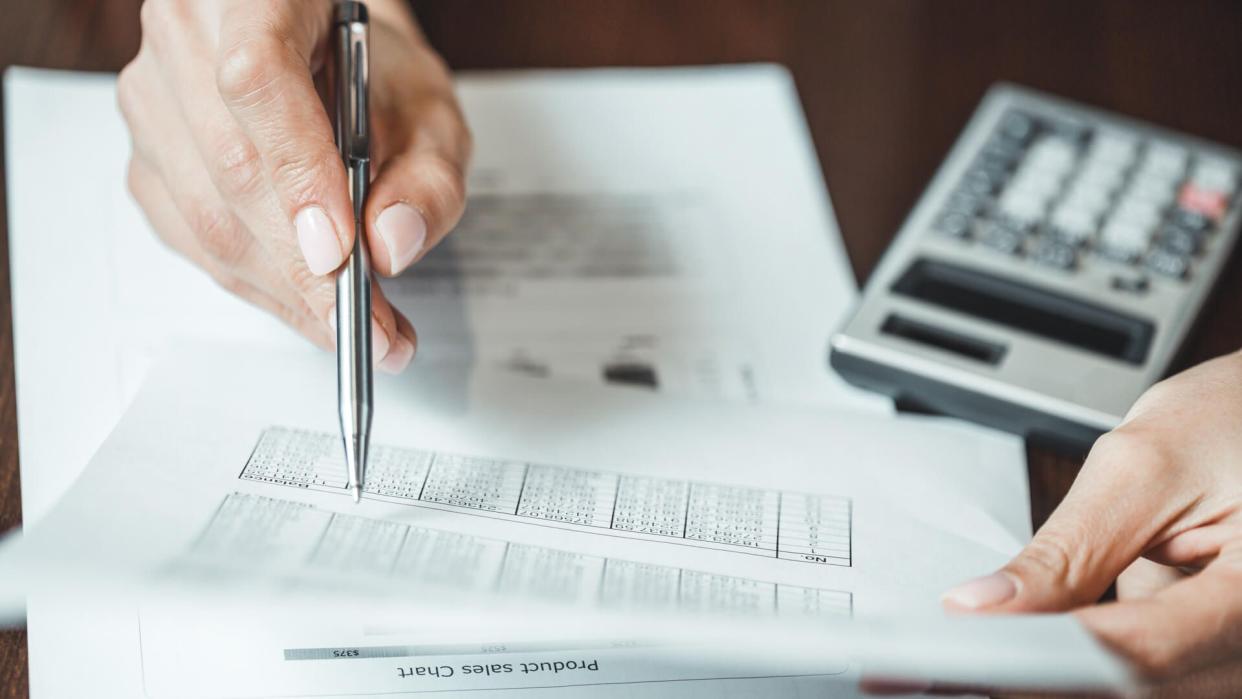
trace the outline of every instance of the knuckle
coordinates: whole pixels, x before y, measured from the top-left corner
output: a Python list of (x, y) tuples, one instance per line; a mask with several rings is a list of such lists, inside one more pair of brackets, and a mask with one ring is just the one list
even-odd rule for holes
[(463, 208), (466, 194), (465, 173), (459, 164), (442, 156), (434, 156), (419, 163), (421, 174), (427, 183), (435, 200), (434, 210), (447, 213), (454, 212), (453, 217)]
[(140, 7), (139, 18), (142, 37), (145, 44), (158, 51), (165, 49), (170, 43), (185, 35), (185, 28), (193, 21), (190, 3), (185, 0), (145, 0)]
[(137, 58), (122, 69), (118, 75), (116, 86), (116, 98), (119, 109), (126, 122), (133, 128), (141, 101), (140, 96), (139, 58)]
[(141, 5), (139, 14), (140, 26), (144, 37), (154, 35), (165, 26), (167, 14), (167, 0), (145, 0)]
[(468, 162), (473, 151), (473, 135), (462, 111), (451, 89), (446, 89), (444, 93), (423, 103), (419, 110), (419, 120), (432, 126), (434, 131), (444, 134), (446, 142), (453, 151), (457, 160), (462, 163)]
[(215, 162), (215, 181), (222, 190), (231, 195), (246, 195), (255, 193), (263, 181), (263, 173), (261, 160), (257, 150), (248, 140), (242, 139), (228, 144), (219, 149), (219, 155)]
[(149, 174), (142, 163), (132, 156), (127, 166), (126, 177), (126, 184), (127, 190), (140, 207), (145, 209), (150, 191)]
[(1047, 535), (1034, 537), (1021, 556), (1014, 564), (1024, 574), (1035, 574), (1040, 580), (1052, 581), (1059, 586), (1069, 586), (1075, 559), (1074, 551), (1077, 547), (1061, 535)]
[(240, 41), (222, 50), (216, 72), (217, 89), (226, 102), (234, 104), (247, 102), (253, 95), (260, 94), (274, 80), (280, 57), (280, 43), (272, 38), (251, 38)]
[(209, 206), (203, 206), (192, 212), (189, 225), (200, 245), (207, 254), (225, 267), (232, 267), (238, 264), (244, 257), (248, 248), (248, 242), (231, 213)]
[(140, 198), (141, 178), (139, 171), (139, 167), (132, 157), (127, 165), (126, 174), (126, 184), (128, 192), (136, 199)]
[(1127, 423), (1101, 436), (1094, 444), (1085, 467), (1097, 470), (1103, 468), (1113, 472), (1124, 471), (1134, 478), (1156, 478), (1168, 470), (1169, 447), (1159, 435), (1135, 423)]
[(316, 201), (328, 187), (327, 183), (331, 178), (335, 168), (342, 167), (339, 154), (325, 144), (324, 147), (306, 149), (289, 147), (274, 155), (271, 169), (272, 181), (282, 192), (290, 210), (295, 211), (305, 204)]

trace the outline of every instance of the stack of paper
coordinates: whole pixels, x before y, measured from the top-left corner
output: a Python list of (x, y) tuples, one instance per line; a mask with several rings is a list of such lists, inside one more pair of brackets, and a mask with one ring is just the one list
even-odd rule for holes
[(850, 390), (825, 368), (826, 339), (856, 294), (790, 80), (775, 67), (482, 75), (462, 79), (461, 96), (478, 144), (468, 215), (446, 244), (385, 290), (420, 329), (420, 361), (411, 376), (377, 383), (376, 452), (363, 504), (345, 498), (336, 444), (333, 364), (258, 312), (219, 292), (203, 275), (159, 246), (122, 188), (127, 145), (108, 79), (15, 70), (6, 75), (6, 122), (25, 536), (0, 555), (0, 594), (27, 594), (33, 696), (328, 696), (480, 689), (592, 691), (599, 696), (851, 693), (860, 674), (1016, 685), (1049, 684), (1051, 667), (1063, 686), (1114, 686), (1124, 673), (1068, 618), (962, 621), (943, 618), (936, 597), (946, 586), (1002, 563), (1031, 535), (1021, 447), (1015, 439), (936, 419), (893, 418), (886, 401)]

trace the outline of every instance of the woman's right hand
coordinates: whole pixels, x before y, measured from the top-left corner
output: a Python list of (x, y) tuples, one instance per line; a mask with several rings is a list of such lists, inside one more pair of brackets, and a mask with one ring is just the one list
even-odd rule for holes
[[(143, 41), (137, 57), (122, 71), (118, 83), (119, 101), (134, 143), (128, 185), (162, 240), (208, 272), (223, 287), (274, 314), (324, 348), (333, 346), (334, 273), (353, 246), (354, 226), (346, 175), (315, 80), (325, 64), (334, 3), (330, 0), (147, 0), (142, 7)], [(373, 183), (365, 211), (367, 243), (377, 273), (397, 275), (438, 243), (459, 219), (464, 205), (464, 173), (472, 144), (447, 71), (400, 0), (370, 0)], [(416, 339), (414, 330), (373, 285), (373, 347), (379, 368), (400, 372), (413, 357)]]

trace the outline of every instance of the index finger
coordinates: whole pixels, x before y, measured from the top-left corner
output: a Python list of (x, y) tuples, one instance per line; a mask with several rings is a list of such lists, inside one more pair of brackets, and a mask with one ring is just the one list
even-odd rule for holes
[(324, 275), (338, 268), (352, 247), (354, 226), (344, 166), (335, 143), (331, 122), (313, 82), (311, 67), (316, 51), (324, 44), (332, 19), (332, 3), (328, 0), (293, 2), (289, 0), (230, 0), (222, 18), (216, 81), (222, 99), (255, 148), (284, 215), (291, 221), (308, 268), (315, 274)]

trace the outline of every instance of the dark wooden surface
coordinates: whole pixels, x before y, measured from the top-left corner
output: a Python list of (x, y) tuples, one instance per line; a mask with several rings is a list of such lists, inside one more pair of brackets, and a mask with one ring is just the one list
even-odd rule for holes
[[(998, 80), (1016, 81), (1242, 148), (1242, 2), (1152, 2), (1068, 0), (1028, 3), (987, 0), (856, 0), (852, 2), (726, 0), (417, 0), (413, 2), (430, 40), (456, 69), (523, 67), (644, 66), (762, 61), (785, 63), (794, 75), (856, 276), (863, 281), (988, 86)], [(17, 64), (116, 72), (138, 46), (137, 0), (0, 0), (0, 66)], [(0, 204), (0, 353), (0, 530), (20, 524), (6, 217)], [(1183, 366), (1242, 346), (1242, 275), (1235, 260), (1182, 361)], [(1033, 519), (1041, 523), (1067, 489), (1081, 460), (1029, 448)], [(28, 696), (24, 632), (0, 632), (0, 698)]]

